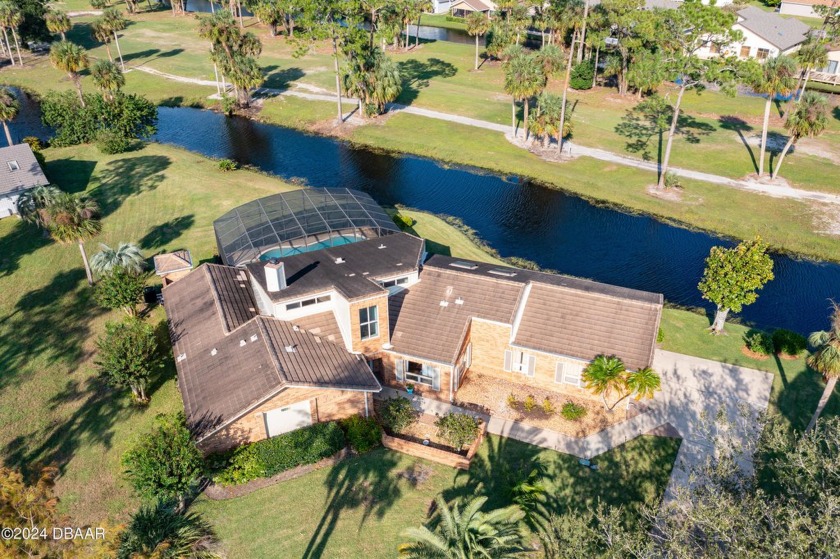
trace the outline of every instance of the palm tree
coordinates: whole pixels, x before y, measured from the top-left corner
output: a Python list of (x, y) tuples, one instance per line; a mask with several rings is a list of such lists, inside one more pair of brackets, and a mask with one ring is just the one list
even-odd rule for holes
[(827, 128), (829, 121), (828, 117), (829, 105), (826, 97), (814, 92), (807, 92), (786, 119), (785, 126), (790, 135), (788, 140), (780, 155), (775, 169), (772, 174), (773, 180), (777, 177), (781, 166), (788, 151), (794, 145), (803, 137), (814, 137), (819, 135)]
[(809, 337), (809, 342), (815, 349), (814, 353), (807, 359), (807, 365), (822, 375), (826, 382), (826, 386), (813, 416), (805, 431), (809, 431), (815, 426), (831, 395), (840, 376), (840, 305), (834, 303), (830, 330), (814, 332)]
[(18, 114), (20, 106), (16, 97), (12, 91), (5, 86), (0, 89), (0, 120), (2, 122), (9, 147), (13, 145), (13, 141), (9, 130), (8, 123), (16, 118)]
[[(524, 105), (524, 121), (527, 125), (529, 118), (529, 99), (538, 94), (545, 88), (547, 81), (541, 62), (536, 55), (527, 55), (517, 51), (505, 64), (505, 91), (512, 96), (512, 135), (516, 137), (516, 100), (522, 100)], [(526, 141), (527, 139), (527, 126), (526, 128)]]
[(107, 8), (103, 13), (102, 18), (102, 22), (105, 27), (113, 36), (115, 44), (117, 48), (121, 68), (124, 72), (125, 69), (118, 38), (117, 32), (123, 30), (127, 27), (128, 23), (120, 11), (116, 8)]
[(145, 260), (139, 247), (132, 243), (120, 243), (116, 249), (110, 247), (104, 243), (100, 243), (100, 251), (92, 257), (91, 264), (93, 271), (100, 275), (106, 274), (112, 270), (119, 267), (134, 273), (138, 273), (142, 272), (145, 266)]
[(601, 395), (606, 410), (612, 410), (617, 402), (610, 407), (607, 403), (607, 398), (613, 391), (623, 395), (627, 389), (627, 381), (626, 368), (622, 360), (615, 356), (598, 355), (584, 370), (582, 377), (586, 384), (586, 388), (590, 390), (597, 395)]
[(762, 65), (756, 77), (753, 87), (756, 93), (767, 95), (767, 99), (764, 112), (763, 125), (758, 173), (759, 178), (763, 175), (771, 106), (777, 95), (789, 95), (795, 86), (796, 64), (793, 59), (784, 55), (780, 55), (766, 60)]
[[(17, 29), (23, 21), (23, 15), (21, 10), (15, 5), (9, 2), (5, 1), (0, 3), (0, 24), (4, 29), (4, 33), (7, 28), (11, 29), (14, 40), (19, 62), (22, 67), (23, 64), (17, 34)], [(6, 34), (6, 41), (9, 46), (11, 55), (11, 45), (8, 40), (8, 36)]]
[(417, 16), (417, 23), (415, 37), (415, 47), (419, 46), (419, 34), (422, 15), (426, 12), (431, 12), (433, 8), (431, 0), (412, 0), (412, 7)]
[(39, 186), (25, 191), (17, 198), (17, 207), (19, 216), (25, 221), (46, 229), (49, 221), (49, 215), (46, 208), (52, 204), (61, 192), (57, 187), (47, 185), (45, 186)]
[(78, 94), (82, 107), (85, 106), (79, 72), (85, 69), (89, 66), (89, 59), (85, 50), (81, 47), (69, 41), (62, 41), (53, 44), (50, 50), (50, 61), (56, 68), (67, 73), (71, 80), (77, 88)]
[(478, 558), (489, 559), (517, 557), (528, 550), (519, 523), (524, 516), (523, 511), (515, 506), (494, 510), (484, 513), (480, 511), (488, 497), (475, 497), (465, 503), (462, 509), (457, 502), (450, 506), (439, 495), (435, 500), (437, 507), (436, 516), (440, 521), (434, 532), (425, 526), (418, 528), (409, 528), (402, 533), (412, 541), (399, 545), (399, 557), (406, 559), (465, 559)]
[(92, 200), (82, 196), (61, 192), (46, 208), (48, 219), (47, 227), (50, 234), (55, 240), (61, 243), (77, 242), (81, 253), (89, 285), (93, 285), (93, 277), (84, 247), (84, 241), (97, 235), (101, 230), (101, 222), (99, 218), (99, 206)]
[(99, 60), (92, 65), (91, 74), (95, 85), (104, 93), (106, 99), (113, 100), (116, 94), (125, 84), (125, 78), (119, 66), (111, 61)]
[(92, 38), (104, 44), (109, 60), (113, 62), (113, 57), (110, 48), (110, 43), (112, 39), (112, 34), (105, 21), (100, 17), (90, 23), (90, 31)]
[(651, 367), (646, 367), (633, 372), (629, 372), (626, 379), (626, 385), (629, 391), (627, 395), (635, 394), (635, 400), (640, 400), (643, 398), (652, 399), (661, 386), (661, 378)]
[(828, 59), (827, 40), (811, 37), (804, 43), (796, 54), (797, 59), (803, 70), (797, 85), (798, 94), (797, 92), (796, 103), (800, 102), (807, 86), (811, 71), (815, 68), (822, 68), (828, 64)]
[(119, 545), (116, 555), (117, 559), (177, 559), (181, 558), (200, 559), (214, 559), (222, 557), (212, 549), (217, 540), (212, 526), (196, 513), (178, 514), (173, 508), (161, 503), (144, 503), (132, 517), (128, 525), (119, 537)]
[(60, 34), (62, 41), (66, 40), (66, 32), (72, 28), (72, 24), (70, 19), (66, 13), (62, 11), (47, 11), (44, 17), (47, 27), (50, 32)]
[(491, 29), (491, 21), (489, 15), (485, 13), (477, 11), (473, 11), (466, 19), (467, 29), (468, 34), (475, 37), (475, 61), (474, 70), (478, 70), (479, 64), (479, 36), (484, 36)]

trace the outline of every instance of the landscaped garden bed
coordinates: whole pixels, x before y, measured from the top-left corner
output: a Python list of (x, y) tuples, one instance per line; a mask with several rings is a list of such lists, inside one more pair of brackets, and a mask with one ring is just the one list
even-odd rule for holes
[[(458, 400), (470, 406), (476, 406), (495, 417), (499, 417), (558, 432), (575, 437), (585, 437), (628, 419), (628, 412), (625, 402), (620, 403), (611, 411), (607, 411), (599, 400), (573, 396), (535, 387), (523, 385), (474, 373), (466, 376), (465, 383), (458, 389)], [(640, 405), (634, 401), (633, 406)], [(550, 405), (546, 406), (546, 398)]]

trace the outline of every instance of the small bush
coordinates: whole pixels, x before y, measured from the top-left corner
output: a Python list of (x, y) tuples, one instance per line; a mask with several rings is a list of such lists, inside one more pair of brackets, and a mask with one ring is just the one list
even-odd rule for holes
[(92, 8), (97, 9), (102, 9), (106, 7), (108, 5), (107, 0), (90, 0), (90, 4)]
[(450, 443), (454, 448), (459, 449), (472, 443), (478, 435), (479, 429), (479, 421), (473, 417), (466, 414), (456, 413), (450, 413), (438, 419), (435, 424), (438, 428), (438, 435)]
[(335, 454), (345, 446), (344, 432), (336, 422), (316, 424), (271, 438), (239, 447), (232, 452), (226, 466), (214, 477), (214, 481), (222, 485), (236, 485), (260, 478), (268, 477), (301, 465), (314, 463)]
[(380, 421), (387, 431), (394, 433), (401, 433), (417, 420), (419, 412), (414, 409), (409, 399), (401, 397), (387, 399), (383, 404), (379, 412)]
[(556, 411), (553, 404), (547, 396), (542, 403), (542, 409), (544, 413), (548, 415), (552, 415)]
[(519, 405), (519, 402), (515, 394), (511, 393), (507, 396), (507, 406), (511, 409), (517, 409)]
[(127, 138), (117, 131), (108, 129), (101, 129), (96, 135), (95, 144), (101, 153), (108, 155), (123, 153), (127, 151), (131, 146), (131, 140)]
[(407, 229), (412, 227), (416, 224), (416, 220), (410, 217), (397, 212), (393, 217), (393, 221), (402, 229)]
[(350, 445), (357, 453), (362, 454), (368, 452), (381, 444), (381, 429), (377, 422), (372, 418), (365, 418), (358, 415), (354, 415), (340, 422), (345, 433), (347, 440)]
[(225, 158), (218, 161), (218, 168), (223, 172), (227, 172), (234, 171), (238, 169), (238, 165), (235, 161)]
[(662, 343), (665, 339), (665, 334), (662, 328), (660, 327), (659, 327), (657, 332), (656, 341), (658, 343)]
[(665, 176), (664, 184), (666, 189), (677, 188), (682, 188), (681, 179), (675, 172), (668, 171)]
[(586, 415), (587, 411), (585, 407), (570, 401), (564, 403), (561, 409), (561, 416), (565, 419), (571, 421), (577, 421)]
[(530, 413), (536, 408), (537, 404), (535, 399), (532, 395), (528, 395), (525, 399), (523, 403), (524, 410)]
[(767, 333), (759, 330), (751, 329), (744, 334), (744, 341), (747, 348), (754, 353), (761, 355), (769, 355), (773, 353), (774, 349), (772, 337)]
[(581, 63), (573, 66), (570, 76), (569, 86), (576, 90), (587, 90), (592, 88), (594, 77), (594, 63), (587, 61)]
[(790, 330), (780, 329), (773, 332), (772, 337), (772, 341), (775, 352), (793, 356), (799, 355), (807, 349), (807, 339), (799, 333)]
[(46, 147), (41, 140), (41, 139), (35, 136), (27, 136), (22, 139), (22, 142), (28, 144), (32, 150), (32, 151), (36, 153), (42, 151)]
[(237, 99), (227, 94), (223, 94), (221, 101), (221, 105), (222, 111), (225, 115), (229, 116), (233, 115), (237, 107)]

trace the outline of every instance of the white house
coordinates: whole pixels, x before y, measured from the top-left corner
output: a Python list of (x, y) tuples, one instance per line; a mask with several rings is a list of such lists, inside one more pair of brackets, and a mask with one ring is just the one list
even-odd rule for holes
[(836, 0), (782, 0), (780, 7), (780, 14), (787, 15), (816, 18), (821, 16), (815, 12), (814, 7), (820, 5), (829, 6), (834, 5), (840, 11), (840, 3)]
[(712, 57), (720, 54), (735, 55), (742, 59), (753, 58), (761, 61), (782, 54), (791, 54), (797, 51), (807, 39), (812, 27), (793, 18), (784, 18), (775, 13), (767, 12), (755, 7), (747, 7), (737, 12), (738, 17), (737, 22), (733, 25), (733, 29), (740, 31), (743, 37), (740, 42), (724, 47), (711, 43), (699, 52), (699, 56)]
[(445, 13), (449, 12), (452, 4), (454, 3), (454, 0), (432, 0), (432, 13), (438, 14)]
[(17, 198), (25, 191), (31, 188), (48, 185), (48, 181), (28, 144), (24, 143), (0, 149), (0, 218), (8, 217), (17, 214)]

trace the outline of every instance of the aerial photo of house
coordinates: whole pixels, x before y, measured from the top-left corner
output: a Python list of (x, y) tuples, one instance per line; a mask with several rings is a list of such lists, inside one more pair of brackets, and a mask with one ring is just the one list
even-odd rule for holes
[(840, 386), (840, 0), (248, 0), (244, 1), (0, 0), (0, 310), (0, 559), (287, 559), (832, 558), (838, 551)]

